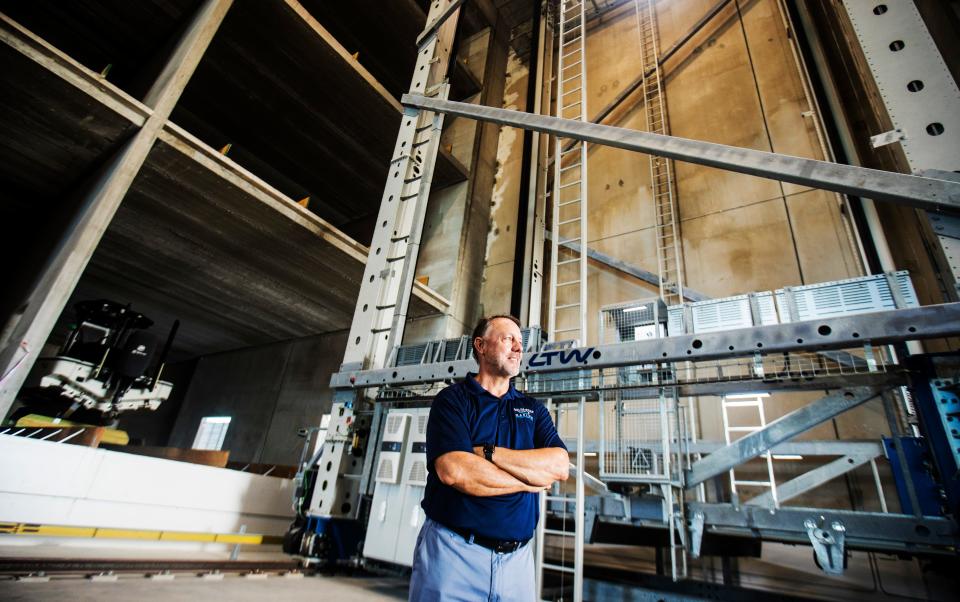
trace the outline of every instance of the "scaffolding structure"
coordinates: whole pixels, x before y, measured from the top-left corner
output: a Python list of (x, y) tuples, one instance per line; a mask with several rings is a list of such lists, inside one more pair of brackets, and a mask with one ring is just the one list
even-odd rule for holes
[[(677, 159), (743, 173), (926, 208), (959, 206), (958, 184), (943, 179), (903, 175), (671, 137), (667, 131), (660, 78), (654, 1), (636, 2), (646, 79), (644, 86), (648, 133), (589, 123), (586, 111), (586, 17), (582, 1), (561, 1), (557, 26), (556, 116), (535, 115), (408, 94), (401, 101), (409, 109), (519, 127), (554, 136), (550, 283), (547, 346), (525, 355), (518, 388), (558, 402), (577, 400), (576, 491), (573, 498), (555, 493), (544, 497), (537, 541), (540, 567), (574, 575), (573, 600), (583, 599), (583, 549), (597, 520), (620, 526), (660, 529), (670, 553), (672, 578), (685, 577), (687, 557), (699, 558), (703, 539), (718, 530), (757, 539), (810, 544), (828, 575), (841, 573), (844, 548), (901, 550), (920, 545), (926, 552), (943, 553), (957, 543), (957, 528), (951, 519), (913, 514), (854, 512), (783, 506), (783, 502), (868, 462), (874, 470), (881, 506), (887, 508), (874, 461), (884, 453), (876, 442), (790, 441), (793, 437), (878, 397), (887, 397), (910, 378), (900, 357), (889, 345), (960, 333), (960, 306), (953, 304), (921, 308), (905, 303), (895, 277), (884, 275), (894, 306), (871, 308), (868, 314), (845, 308), (832, 314), (800, 314), (808, 290), (764, 292), (695, 307), (685, 304), (671, 161)], [(651, 180), (657, 212), (659, 299), (602, 309), (599, 344), (589, 345), (586, 321), (587, 243), (586, 144), (604, 144), (651, 155)], [(464, 376), (476, 366), (470, 358), (381, 369), (346, 365), (331, 381), (343, 398), (371, 389), (405, 391), (406, 400), (427, 400), (435, 384)], [(703, 483), (727, 475), (733, 495), (746, 483), (733, 472), (757, 458), (766, 463), (765, 491), (747, 501), (706, 501)], [(725, 440), (704, 442), (691, 427), (693, 407), (680, 404), (678, 399), (699, 396), (720, 396)], [(738, 397), (752, 391), (827, 391), (831, 392), (775, 421), (767, 421), (760, 396)], [(796, 452), (838, 459), (781, 484), (774, 477), (773, 454)], [(574, 566), (552, 566), (542, 553), (549, 537), (574, 540)], [(599, 445), (583, 437), (587, 399), (598, 399), (601, 433)], [(613, 486), (641, 486), (644, 493), (653, 493), (657, 511), (647, 513), (648, 497), (613, 492)], [(587, 450), (599, 453), (600, 479), (588, 476), (583, 467)], [(748, 407), (758, 412), (757, 424), (736, 424), (731, 413)], [(711, 311), (716, 319), (749, 318), (747, 325), (704, 327)], [(546, 527), (548, 517), (576, 521), (574, 531)], [(893, 427), (895, 452), (905, 465), (897, 428)], [(787, 318), (769, 321), (769, 307)], [(597, 495), (585, 496), (586, 485)]]

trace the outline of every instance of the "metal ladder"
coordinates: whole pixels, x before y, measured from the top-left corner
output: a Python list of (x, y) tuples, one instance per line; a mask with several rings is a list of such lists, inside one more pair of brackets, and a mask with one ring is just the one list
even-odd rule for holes
[[(555, 142), (551, 237), (551, 282), (549, 300), (549, 341), (574, 339), (585, 344), (587, 331), (587, 148), (586, 142), (565, 141), (558, 137)], [(537, 528), (539, 591), (542, 599), (544, 570), (560, 572), (562, 584), (568, 574), (573, 576), (573, 601), (580, 602), (583, 596), (583, 558), (585, 514), (583, 425), (586, 399), (581, 397), (578, 404), (578, 426), (574, 499), (555, 494), (541, 496), (542, 515)], [(586, 93), (586, 57), (585, 53), (586, 21), (585, 0), (560, 0), (559, 5), (556, 113), (559, 117), (587, 122)], [(543, 545), (547, 535), (574, 540), (573, 564), (558, 565), (544, 562)], [(565, 516), (573, 508), (574, 530), (550, 530), (545, 527), (547, 502), (559, 503)]]
[(680, 410), (673, 364), (660, 364), (660, 373), (663, 377), (661, 381), (664, 386), (660, 390), (659, 398), (662, 440), (662, 470), (667, 480), (660, 484), (661, 493), (663, 500), (663, 516), (668, 529), (671, 576), (674, 581), (687, 575), (687, 531), (685, 517), (684, 489), (682, 480), (685, 443), (681, 426)]
[[(763, 400), (766, 394), (745, 394), (743, 395), (725, 395), (721, 397), (722, 416), (726, 445), (738, 438), (767, 427), (765, 416)], [(766, 458), (768, 480), (738, 480), (733, 469), (729, 471), (731, 494), (738, 497), (737, 486), (746, 487), (765, 488), (769, 489), (774, 508), (779, 508), (779, 503), (774, 475), (772, 452), (761, 454)], [(756, 408), (758, 417), (758, 424), (743, 424), (731, 425), (729, 408)]]
[[(587, 198), (586, 142), (564, 144), (564, 139), (558, 137), (555, 142), (554, 181), (552, 200), (550, 318), (550, 341), (577, 339), (585, 344), (586, 338)], [(586, 85), (584, 23), (585, 12), (583, 0), (563, 0), (560, 5), (559, 56), (557, 75), (557, 113), (559, 117), (587, 122), (585, 89)]]
[[(679, 401), (673, 377), (675, 373), (673, 364), (660, 364), (660, 373), (664, 377), (660, 397), (661, 425), (664, 445), (663, 452), (664, 475), (678, 474), (677, 478), (661, 485), (664, 508), (664, 517), (669, 531), (671, 570), (673, 581), (687, 574), (686, 533), (682, 479), (682, 466), (671, 466), (671, 439), (676, 432), (678, 447), (682, 445), (679, 426)], [(681, 304), (683, 300), (682, 253), (678, 233), (673, 185), (673, 162), (666, 158), (648, 155), (652, 195), (655, 204), (659, 289), (659, 296), (667, 306)], [(655, 0), (634, 0), (641, 60), (641, 72), (647, 74), (642, 84), (646, 131), (659, 134), (670, 134), (664, 104), (658, 53), (658, 38)], [(683, 456), (678, 452), (675, 456), (679, 462)]]
[[(668, 306), (683, 303), (682, 252), (678, 232), (673, 184), (673, 161), (665, 158), (649, 155), (649, 166), (652, 192), (655, 205), (660, 296)], [(643, 79), (642, 87), (647, 131), (659, 134), (670, 134), (664, 105), (658, 54), (658, 39), (655, 0), (635, 0), (636, 16), (640, 42), (641, 72), (651, 74)]]
[[(537, 579), (538, 599), (544, 600), (544, 571), (553, 571), (561, 574), (559, 595), (549, 598), (553, 600), (569, 600), (565, 595), (566, 588), (569, 587), (568, 575), (573, 577), (573, 601), (582, 602), (583, 585), (582, 581), (585, 517), (585, 494), (584, 485), (589, 477), (582, 469), (583, 447), (578, 445), (577, 455), (579, 464), (569, 464), (575, 475), (576, 493), (573, 498), (560, 493), (560, 483), (555, 483), (549, 492), (544, 492), (540, 497), (540, 519), (536, 529), (537, 555)], [(561, 537), (561, 559), (558, 564), (545, 561), (544, 545), (546, 536)], [(546, 528), (546, 510), (552, 504), (554, 512), (558, 512), (564, 517), (560, 529)], [(547, 406), (557, 425), (561, 425), (561, 416), (568, 411), (563, 404), (554, 405), (551, 400), (547, 400)], [(584, 430), (583, 409), (584, 401), (582, 398), (577, 409), (578, 418), (577, 431), (578, 441), (582, 441)], [(574, 546), (573, 564), (567, 563), (567, 544), (571, 540)], [(573, 515), (573, 530), (569, 529), (567, 517)]]

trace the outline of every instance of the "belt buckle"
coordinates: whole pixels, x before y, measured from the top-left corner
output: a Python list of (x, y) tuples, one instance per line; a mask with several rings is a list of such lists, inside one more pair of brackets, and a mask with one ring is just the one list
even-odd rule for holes
[(502, 554), (511, 553), (515, 551), (519, 548), (518, 542), (514, 541), (501, 541), (497, 542), (495, 552)]

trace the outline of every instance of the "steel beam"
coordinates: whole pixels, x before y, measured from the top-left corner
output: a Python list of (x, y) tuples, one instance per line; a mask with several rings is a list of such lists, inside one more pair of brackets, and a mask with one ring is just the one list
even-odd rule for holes
[(944, 208), (960, 209), (960, 183), (950, 181), (883, 171), (664, 135), (497, 108), (428, 98), (418, 95), (405, 94), (400, 100), (404, 106), (536, 131), (562, 137), (714, 167), (726, 170), (848, 194), (938, 211)]
[[(880, 454), (871, 455), (847, 455), (805, 473), (780, 485), (776, 485), (777, 499), (781, 503), (800, 495), (869, 462)], [(751, 499), (744, 504), (769, 508), (775, 507), (772, 492), (768, 491)]]
[[(760, 390), (767, 392), (784, 391), (821, 391), (854, 386), (866, 386), (890, 388), (909, 384), (909, 377), (905, 371), (891, 371), (889, 372), (866, 372), (816, 377), (812, 376), (792, 375), (780, 377), (768, 375), (762, 379), (758, 377), (697, 382), (686, 382), (681, 380), (676, 386), (677, 397), (716, 396)], [(661, 385), (656, 382), (624, 386), (604, 385), (598, 380), (592, 383), (579, 383), (577, 378), (570, 377), (568, 387), (549, 387), (536, 391), (536, 395), (556, 399), (575, 397), (588, 393), (620, 391), (630, 392), (624, 395), (624, 399), (655, 399), (659, 397)]]
[[(386, 365), (390, 350), (402, 341), (420, 247), (422, 230), (442, 128), (443, 116), (406, 109), (400, 125), (368, 255), (342, 365), (379, 367)], [(357, 518), (361, 505), (356, 503), (360, 485), (369, 486), (369, 472), (374, 458), (367, 454), (361, 467), (357, 468), (351, 452), (356, 444), (363, 446), (376, 443), (363, 430), (364, 418), (354, 414), (354, 404), (359, 401), (362, 409), (367, 400), (351, 391), (340, 390), (335, 393), (330, 431), (345, 435), (346, 441), (330, 436), (324, 444), (324, 459), (337, 477), (331, 488), (320, 478), (315, 484), (308, 514), (315, 516), (334, 516)], [(440, 0), (432, 2), (427, 18), (429, 34), (418, 53), (409, 90), (446, 95), (450, 87), (443, 83), (450, 61), (452, 44), (460, 14), (458, 0)]]
[[(589, 259), (593, 260), (659, 288), (660, 280), (659, 275), (591, 248), (587, 247), (586, 252)], [(682, 294), (685, 301), (696, 302), (710, 299), (710, 297), (686, 287), (682, 288)], [(580, 253), (580, 245), (572, 242), (566, 242), (559, 245), (576, 253)], [(546, 239), (552, 239), (552, 233), (546, 232)]]
[[(884, 454), (884, 449), (880, 440), (803, 440), (784, 442), (773, 447), (770, 451), (774, 454), (813, 456), (865, 456), (876, 457)], [(689, 443), (690, 453), (711, 453), (726, 445), (725, 442), (704, 440)]]
[[(647, 364), (656, 362), (699, 361), (751, 355), (758, 351), (765, 353), (780, 353), (792, 351), (852, 348), (861, 346), (868, 341), (876, 345), (912, 340), (957, 336), (960, 332), (960, 303), (946, 304), (893, 310), (819, 320), (770, 325), (711, 333), (678, 336), (559, 351), (525, 354), (521, 369), (524, 374), (543, 373)], [(405, 385), (459, 379), (476, 370), (476, 362), (472, 359), (457, 361), (370, 370), (346, 369), (331, 376), (331, 388), (348, 389), (392, 385)]]
[(935, 517), (916, 517), (900, 514), (876, 513), (812, 508), (782, 507), (775, 510), (750, 506), (735, 507), (730, 504), (688, 502), (687, 516), (692, 516), (697, 512), (704, 513), (705, 533), (738, 535), (770, 541), (810, 544), (805, 522), (809, 518), (826, 525), (837, 521), (845, 527), (845, 548), (863, 550), (938, 553), (953, 555), (960, 540), (957, 523), (947, 518)]
[[(774, 454), (813, 456), (823, 457), (830, 456), (868, 456), (877, 457), (884, 454), (883, 444), (878, 440), (803, 440), (801, 441), (788, 441), (777, 445), (770, 450)], [(699, 453), (704, 454), (711, 453), (727, 445), (722, 441), (710, 440), (688, 441), (687, 446), (690, 453), (695, 454)], [(588, 453), (598, 453), (601, 445), (596, 441), (587, 440), (584, 450)], [(650, 441), (644, 443), (644, 447), (656, 453), (660, 453), (662, 449), (661, 441)], [(577, 440), (573, 437), (563, 437), (564, 445), (572, 452), (577, 448)]]
[(694, 462), (687, 472), (685, 487), (689, 489), (713, 477), (724, 473), (742, 463), (756, 457), (781, 443), (873, 398), (881, 392), (877, 388), (857, 387), (839, 391), (792, 412), (778, 419), (759, 430), (751, 433), (719, 449), (700, 460)]

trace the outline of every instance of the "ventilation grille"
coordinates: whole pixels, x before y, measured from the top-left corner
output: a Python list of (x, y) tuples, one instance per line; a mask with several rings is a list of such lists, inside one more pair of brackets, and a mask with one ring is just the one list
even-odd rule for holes
[(408, 477), (408, 483), (415, 485), (426, 485), (427, 477), (426, 463), (422, 460), (417, 460), (412, 462)]
[(396, 414), (388, 417), (386, 427), (386, 435), (396, 435), (401, 429), (403, 425), (403, 416)]
[[(897, 303), (886, 276), (881, 274), (842, 281), (823, 283), (780, 290), (777, 291), (777, 302), (784, 320), (792, 322), (818, 319), (843, 315), (851, 315), (895, 309)], [(901, 271), (893, 274), (894, 285), (902, 298), (904, 307), (917, 307), (918, 302), (907, 272)]]
[(675, 336), (685, 334), (683, 313), (684, 307), (683, 305), (676, 305), (668, 307), (667, 336)]
[(381, 457), (378, 467), (376, 478), (377, 482), (396, 482), (397, 477), (395, 465), (392, 458)]
[(523, 351), (526, 353), (535, 352), (539, 351), (546, 339), (546, 334), (538, 325), (521, 329)]
[(753, 295), (759, 316), (759, 323), (755, 325), (751, 305), (751, 295), (742, 295), (720, 299), (695, 302), (684, 305), (671, 306), (668, 310), (668, 333), (674, 336), (685, 333), (684, 308), (689, 306), (693, 323), (689, 333), (704, 333), (751, 327), (756, 325), (777, 324), (778, 318), (772, 292), (761, 292)]
[[(677, 305), (668, 308), (668, 333), (672, 336), (688, 333), (706, 333), (762, 325), (793, 322), (895, 309), (897, 304), (886, 273), (863, 277), (776, 290), (775, 294), (767, 291), (752, 294)], [(918, 307), (919, 303), (907, 271), (891, 273), (891, 279), (902, 301), (903, 307)], [(751, 296), (755, 301), (761, 323), (755, 325), (751, 309)], [(693, 325), (685, 324), (687, 308), (692, 316)]]
[(426, 434), (426, 430), (429, 416), (426, 413), (417, 417), (417, 430), (419, 434), (424, 435)]
[(399, 366), (416, 365), (422, 363), (427, 349), (427, 343), (422, 344), (397, 346), (394, 366)]

